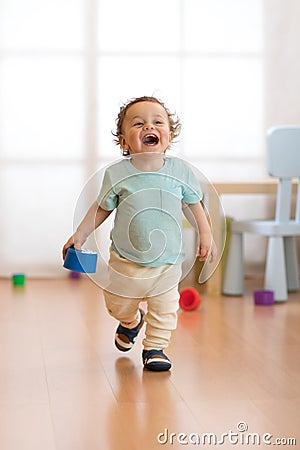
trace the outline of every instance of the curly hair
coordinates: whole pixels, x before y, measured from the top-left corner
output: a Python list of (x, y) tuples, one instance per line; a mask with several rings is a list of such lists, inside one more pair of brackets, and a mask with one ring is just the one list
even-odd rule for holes
[[(129, 100), (121, 106), (119, 113), (116, 120), (116, 131), (111, 133), (115, 136), (114, 142), (120, 146), (119, 137), (122, 133), (122, 128), (125, 117), (128, 110), (131, 106), (137, 103), (146, 102), (151, 102), (156, 103), (162, 106), (166, 112), (169, 120), (170, 131), (172, 131), (175, 138), (179, 135), (181, 128), (181, 124), (177, 115), (170, 112), (163, 102), (157, 98), (153, 96), (143, 96)], [(129, 154), (128, 150), (122, 149), (123, 156), (128, 156)]]

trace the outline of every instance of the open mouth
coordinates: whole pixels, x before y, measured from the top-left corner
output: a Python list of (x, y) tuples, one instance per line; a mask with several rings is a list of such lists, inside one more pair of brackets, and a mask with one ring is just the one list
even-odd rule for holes
[(154, 134), (148, 134), (143, 137), (142, 141), (144, 145), (148, 145), (150, 146), (157, 145), (159, 141), (159, 138)]

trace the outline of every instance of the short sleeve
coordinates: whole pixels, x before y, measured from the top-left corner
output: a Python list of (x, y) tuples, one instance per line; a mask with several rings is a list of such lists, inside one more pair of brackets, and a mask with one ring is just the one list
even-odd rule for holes
[(200, 184), (191, 168), (187, 166), (185, 166), (185, 170), (186, 174), (183, 187), (183, 196), (182, 200), (186, 203), (190, 204), (194, 204), (199, 202), (203, 199), (203, 194), (201, 189)]
[(106, 170), (104, 176), (102, 184), (97, 200), (98, 203), (101, 208), (108, 211), (111, 211), (117, 207), (119, 202), (119, 197), (114, 190), (114, 184), (111, 179), (110, 174), (108, 170)]

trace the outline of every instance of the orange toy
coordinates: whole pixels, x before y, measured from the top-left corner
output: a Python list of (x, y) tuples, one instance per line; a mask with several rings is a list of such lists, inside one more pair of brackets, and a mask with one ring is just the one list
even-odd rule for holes
[(179, 306), (184, 310), (189, 311), (191, 311), (197, 309), (201, 302), (201, 297), (197, 290), (195, 288), (189, 287), (184, 289), (180, 292)]

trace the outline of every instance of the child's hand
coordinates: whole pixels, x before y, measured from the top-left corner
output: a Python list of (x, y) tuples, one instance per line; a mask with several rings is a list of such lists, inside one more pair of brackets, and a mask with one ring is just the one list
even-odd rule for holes
[(208, 259), (209, 259), (209, 262), (213, 262), (215, 258), (217, 253), (217, 249), (214, 240), (213, 240), (211, 235), (202, 234), (200, 238), (200, 242), (199, 249), (197, 255), (198, 256), (200, 261), (204, 261)]
[(87, 238), (87, 237), (78, 231), (75, 234), (70, 237), (64, 246), (62, 252), (63, 259), (65, 259), (68, 248), (72, 246), (73, 245), (76, 250), (81, 250), (81, 246), (83, 245)]

